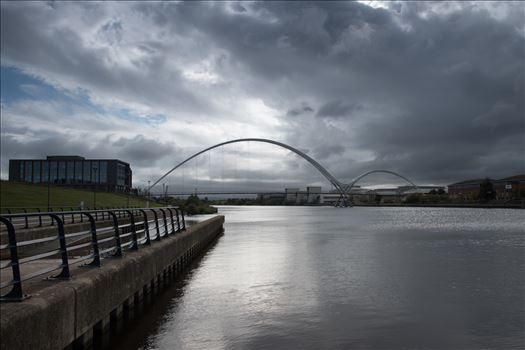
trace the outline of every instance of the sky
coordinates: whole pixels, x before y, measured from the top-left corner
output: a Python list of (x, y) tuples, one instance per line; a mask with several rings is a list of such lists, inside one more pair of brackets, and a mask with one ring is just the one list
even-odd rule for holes
[[(219, 142), (245, 137), (266, 138), (286, 143), (308, 154), (344, 183), (373, 168), (396, 171), (420, 184), (444, 185), (465, 179), (486, 177), (499, 178), (524, 173), (525, 3), (514, 2), (154, 2), (3, 2), (1, 9), (1, 178), (7, 178), (9, 158), (38, 158), (56, 154), (71, 154), (94, 158), (118, 158), (131, 164), (135, 187), (152, 182), (190, 155)], [(321, 175), (305, 161), (284, 149), (253, 143), (228, 146), (204, 155), (168, 179), (171, 186), (222, 186), (276, 189), (285, 186), (327, 185)], [(363, 180), (363, 185), (390, 185), (398, 182), (388, 176), (375, 175)]]

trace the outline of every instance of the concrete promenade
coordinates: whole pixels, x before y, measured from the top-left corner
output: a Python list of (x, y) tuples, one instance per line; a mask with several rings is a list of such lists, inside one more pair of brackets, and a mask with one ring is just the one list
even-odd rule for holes
[(0, 349), (61, 349), (68, 348), (79, 349), (104, 346), (108, 341), (110, 333), (117, 332), (122, 326), (123, 320), (132, 318), (134, 309), (140, 308), (146, 299), (158, 291), (212, 241), (223, 232), (224, 216), (217, 216), (193, 225), (186, 230), (133, 252), (128, 252), (121, 258), (112, 258), (104, 259), (101, 268), (72, 267), (71, 273), (73, 277), (69, 280), (56, 280), (52, 281), (39, 279), (25, 282), (23, 292), (31, 294), (31, 298), (18, 302), (0, 303)]

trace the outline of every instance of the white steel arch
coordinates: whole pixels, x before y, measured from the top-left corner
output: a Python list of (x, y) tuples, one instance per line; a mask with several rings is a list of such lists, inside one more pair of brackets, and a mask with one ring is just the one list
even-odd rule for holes
[(212, 149), (229, 144), (243, 142), (257, 142), (273, 144), (291, 151), (303, 158), (316, 168), (342, 195), (346, 195), (342, 184), (322, 166), (312, 158), (303, 152), (291, 146), (277, 141), (260, 138), (243, 138), (241, 139), (236, 139), (224, 142), (214, 145), (194, 154), (175, 166), (151, 185), (148, 189), (148, 192), (157, 184), (178, 168), (194, 158)]
[(251, 141), (272, 144), (291, 151), (298, 155), (307, 161), (317, 169), (336, 189), (340, 194), (340, 198), (336, 205), (337, 207), (342, 200), (343, 206), (347, 206), (349, 201), (351, 206), (352, 201), (349, 195), (349, 191), (358, 181), (367, 176), (374, 173), (387, 173), (398, 177), (404, 180), (410, 184), (415, 188), (419, 188), (411, 180), (393, 171), (379, 169), (366, 172), (353, 179), (348, 185), (343, 184), (327, 171), (325, 168), (312, 158), (303, 152), (289, 145), (273, 140), (261, 138), (242, 138), (224, 142), (214, 145), (194, 154), (175, 166), (151, 185), (148, 188), (148, 193), (156, 185), (175, 170), (194, 158), (210, 150), (229, 144), (243, 142), (249, 142)]
[(398, 177), (404, 180), (415, 188), (417, 189), (418, 187), (417, 185), (407, 178), (393, 171), (388, 170), (384, 170), (378, 169), (379, 170), (374, 170), (366, 172), (353, 179), (350, 184), (345, 187), (344, 190), (346, 192), (350, 191), (351, 189), (358, 181), (367, 176), (374, 173), (385, 173), (393, 175)]

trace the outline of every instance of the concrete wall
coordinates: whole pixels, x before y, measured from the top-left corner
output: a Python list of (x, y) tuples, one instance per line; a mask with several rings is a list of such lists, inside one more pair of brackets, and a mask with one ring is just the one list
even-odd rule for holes
[(143, 300), (155, 290), (160, 288), (167, 278), (174, 276), (214, 239), (221, 233), (224, 220), (224, 216), (218, 216), (193, 226), (185, 232), (174, 235), (134, 252), (128, 252), (122, 259), (105, 259), (101, 268), (77, 268), (72, 271), (73, 277), (70, 281), (41, 282), (40, 288), (33, 287), (34, 291), (25, 289), (32, 294), (31, 298), (19, 303), (4, 303), (0, 305), (0, 349), (42, 349), (89, 348), (94, 344), (98, 348), (110, 329), (117, 328), (122, 318), (129, 318), (134, 308), (139, 306)]

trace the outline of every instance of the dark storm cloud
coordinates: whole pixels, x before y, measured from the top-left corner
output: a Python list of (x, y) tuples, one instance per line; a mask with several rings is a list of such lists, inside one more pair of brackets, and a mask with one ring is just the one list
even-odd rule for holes
[(305, 104), (302, 105), (302, 106), (288, 110), (286, 114), (289, 117), (295, 117), (306, 113), (310, 113), (314, 111), (311, 107)]
[[(311, 150), (312, 156), (344, 181), (365, 171), (380, 168), (398, 171), (420, 182), (448, 183), (470, 177), (500, 177), (524, 172), (524, 46), (525, 24), (523, 3), (386, 2), (387, 8), (373, 8), (357, 2), (180, 2), (157, 3), (97, 4), (56, 4), (51, 7), (2, 3), (2, 64), (17, 65), (60, 86), (87, 89), (94, 100), (115, 100), (170, 112), (167, 121), (176, 124), (182, 119), (195, 121), (193, 139), (201, 139), (201, 134), (216, 135), (209, 125), (198, 124), (196, 120), (213, 119), (219, 124), (231, 125), (231, 120), (224, 116), (238, 109), (242, 116), (235, 120), (246, 127), (258, 126), (258, 137), (277, 138), (297, 148)], [(168, 152), (169, 136), (154, 140), (128, 134), (116, 143), (129, 150), (120, 154), (141, 160), (156, 156), (147, 151), (154, 141), (163, 153)], [(240, 101), (244, 98), (259, 100), (274, 111), (276, 122), (272, 128), (243, 110), (245, 105), (220, 105), (226, 100)], [(93, 25), (80, 22), (86, 29), (79, 32), (67, 14), (82, 13)], [(129, 32), (136, 27), (148, 27), (147, 34), (129, 44)], [(238, 127), (214, 137), (237, 138), (244, 128)], [(203, 143), (212, 144), (225, 139), (206, 139)], [(197, 85), (191, 85), (187, 79), (198, 79)], [(191, 64), (202, 63), (196, 70)], [(92, 31), (96, 36), (84, 37)], [(128, 54), (137, 55), (127, 61)]]
[(335, 100), (326, 103), (320, 107), (316, 115), (319, 117), (331, 117), (333, 118), (348, 117), (354, 112), (362, 109), (362, 106), (356, 103), (352, 104), (347, 104), (339, 100)]
[(345, 152), (345, 148), (342, 144), (338, 144), (336, 145), (324, 145), (315, 147), (313, 151), (316, 159), (325, 159), (329, 157), (333, 157), (335, 155), (341, 155)]
[(112, 143), (112, 146), (118, 149), (121, 159), (129, 159), (130, 162), (139, 166), (150, 166), (156, 163), (156, 161), (165, 158), (172, 158), (179, 150), (174, 144), (161, 142), (153, 139), (148, 139), (142, 135), (138, 135), (133, 138), (120, 138), (116, 141)]

